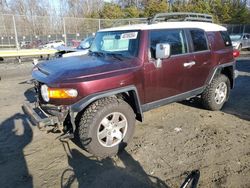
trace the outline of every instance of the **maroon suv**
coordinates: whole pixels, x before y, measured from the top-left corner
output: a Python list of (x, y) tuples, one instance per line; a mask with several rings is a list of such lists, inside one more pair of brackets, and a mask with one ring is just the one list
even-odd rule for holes
[(183, 100), (192, 97), (199, 96), (205, 108), (211, 110), (220, 110), (229, 97), (230, 90), (234, 87), (234, 75), (235, 63), (231, 41), (225, 28), (221, 26), (208, 22), (207, 16), (203, 19), (184, 19), (190, 21), (166, 22), (157, 19), (160, 15), (147, 24), (133, 25), (101, 30), (97, 33), (88, 55), (53, 60), (41, 63), (34, 68), (32, 75), (35, 80), (35, 86), (37, 93), (37, 103), (40, 110), (47, 116), (42, 118), (28, 103), (24, 105), (25, 112), (30, 116), (32, 121), (40, 127), (46, 127), (50, 126), (63, 127), (64, 133), (63, 138), (73, 138), (79, 140), (82, 146), (89, 152), (97, 156), (108, 156), (116, 154), (118, 150), (124, 148), (130, 139), (134, 130), (135, 120), (143, 121), (143, 112), (170, 103)]

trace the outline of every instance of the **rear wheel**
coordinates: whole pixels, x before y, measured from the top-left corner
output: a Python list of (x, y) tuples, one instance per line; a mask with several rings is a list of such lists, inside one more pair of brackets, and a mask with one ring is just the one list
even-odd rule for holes
[(135, 115), (132, 109), (129, 104), (122, 100), (114, 97), (105, 98), (98, 100), (89, 106), (82, 115), (81, 115), (76, 133), (82, 146), (89, 152), (94, 155), (100, 157), (104, 157), (111, 156), (117, 154), (119, 150), (123, 149), (127, 144), (132, 136), (134, 131), (135, 119)]
[(227, 100), (229, 96), (230, 90), (230, 83), (229, 78), (222, 74), (217, 76), (212, 80), (212, 81), (206, 88), (202, 94), (201, 97), (203, 106), (207, 109), (210, 110), (220, 110), (224, 104)]

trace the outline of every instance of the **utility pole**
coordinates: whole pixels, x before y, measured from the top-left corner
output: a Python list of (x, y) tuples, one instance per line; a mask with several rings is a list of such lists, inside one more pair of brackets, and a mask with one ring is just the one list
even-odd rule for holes
[(20, 49), (19, 45), (17, 32), (15, 20), (15, 16), (14, 15), (12, 16), (13, 20), (13, 24), (15, 36), (16, 47), (18, 51)]
[(169, 8), (169, 12), (172, 12), (172, 8), (173, 0), (168, 0)]
[(63, 26), (64, 34), (64, 38), (65, 46), (67, 46), (67, 35), (66, 28), (65, 17), (63, 17)]

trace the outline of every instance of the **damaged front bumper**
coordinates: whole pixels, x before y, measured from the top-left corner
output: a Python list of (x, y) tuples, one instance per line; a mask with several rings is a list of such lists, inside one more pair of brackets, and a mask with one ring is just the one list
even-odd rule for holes
[[(70, 113), (70, 112), (69, 108), (68, 110), (65, 109), (61, 111), (59, 109), (56, 113), (56, 115), (51, 115), (45, 112), (39, 105), (34, 105), (38, 103), (24, 103), (22, 107), (24, 112), (29, 118), (33, 124), (37, 126), (40, 130), (45, 130), (49, 131), (53, 130), (53, 129), (57, 131), (58, 130), (63, 132), (63, 134), (58, 138), (61, 140), (74, 138), (74, 133), (76, 129), (75, 121), (76, 115), (76, 113)], [(70, 128), (68, 128), (64, 127), (64, 123), (68, 114), (70, 118), (70, 122), (67, 123), (70, 124)], [(55, 107), (51, 107), (52, 110), (55, 110)], [(49, 107), (45, 107), (48, 108), (45, 110), (50, 110)]]
[(36, 106), (32, 103), (26, 103), (22, 105), (23, 109), (23, 110), (28, 117), (29, 117), (31, 121), (34, 125), (38, 126), (39, 129), (43, 129), (49, 126), (59, 125), (63, 123), (59, 118), (60, 117), (56, 116), (49, 115), (43, 111), (40, 107), (34, 107)]

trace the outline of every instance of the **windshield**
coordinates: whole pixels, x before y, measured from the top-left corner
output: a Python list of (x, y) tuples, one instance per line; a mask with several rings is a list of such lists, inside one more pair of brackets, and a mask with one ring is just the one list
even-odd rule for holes
[(105, 55), (113, 54), (118, 55), (120, 55), (124, 57), (136, 57), (138, 53), (139, 39), (139, 31), (108, 31), (106, 32), (99, 32), (97, 33), (95, 38), (90, 49), (90, 52), (95, 53), (101, 53)]
[(81, 41), (78, 47), (76, 48), (79, 49), (86, 49), (90, 48), (91, 45), (94, 39), (94, 37), (89, 37)]
[(236, 41), (241, 39), (242, 35), (230, 35), (230, 39), (233, 41)]

